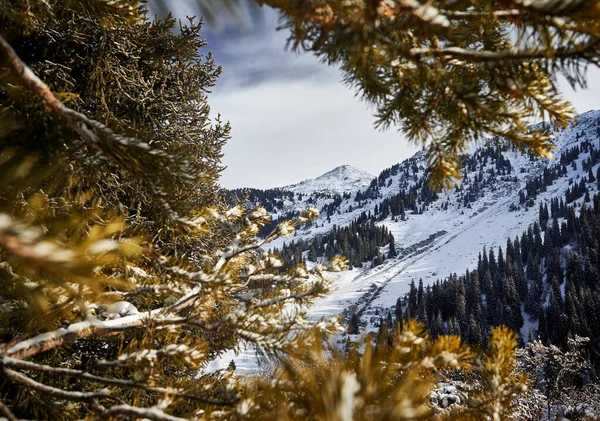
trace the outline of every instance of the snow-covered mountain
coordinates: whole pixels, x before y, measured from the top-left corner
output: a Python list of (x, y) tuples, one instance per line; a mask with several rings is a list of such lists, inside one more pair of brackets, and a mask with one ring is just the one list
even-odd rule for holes
[(244, 197), (249, 194), (248, 198), (251, 205), (262, 205), (272, 215), (274, 220), (291, 218), (309, 206), (313, 206), (321, 209), (338, 203), (344, 198), (353, 197), (356, 193), (365, 189), (371, 184), (375, 177), (366, 172), (348, 165), (342, 165), (313, 179), (308, 179), (296, 184), (264, 190), (251, 188), (230, 190), (228, 194), (233, 197)]
[(297, 194), (310, 196), (315, 194), (336, 195), (342, 196), (345, 193), (354, 193), (368, 187), (375, 176), (349, 165), (342, 165), (316, 178), (303, 181), (299, 183), (283, 187), (280, 190), (291, 191)]
[[(478, 255), (484, 246), (490, 248), (505, 245), (507, 238), (519, 235), (537, 218), (541, 202), (549, 203), (551, 197), (564, 197), (567, 190), (589, 173), (584, 168), (590, 152), (583, 152), (567, 165), (561, 165), (561, 156), (566, 156), (570, 149), (587, 142), (600, 149), (600, 111), (591, 111), (581, 115), (573, 127), (556, 131), (555, 159), (535, 159), (516, 151), (505, 148), (501, 140), (493, 139), (464, 158), (463, 183), (453, 190), (436, 194), (427, 189), (424, 178), (425, 156), (420, 152), (403, 162), (385, 170), (367, 187), (348, 197), (338, 200), (335, 206), (325, 206), (322, 214), (312, 226), (299, 230), (295, 238), (278, 240), (273, 247), (281, 248), (284, 243), (326, 234), (334, 227), (344, 227), (364, 213), (377, 215), (378, 223), (384, 225), (393, 233), (399, 254), (396, 258), (386, 260), (384, 264), (371, 269), (368, 264), (336, 276), (336, 291), (313, 309), (315, 316), (340, 312), (351, 306), (366, 306), (364, 310), (377, 307), (389, 308), (395, 304), (396, 299), (407, 291), (410, 281), (421, 278), (427, 284), (453, 273), (462, 273), (476, 264)], [(535, 191), (535, 181), (548, 176), (549, 169), (563, 167), (566, 172), (551, 184)], [(404, 220), (390, 211), (390, 204), (403, 200), (406, 205), (408, 196), (414, 196), (413, 208), (406, 207)], [(597, 183), (588, 182), (587, 187), (592, 195), (598, 190)], [(598, 168), (596, 164), (591, 170), (595, 175)]]
[[(491, 139), (463, 157), (463, 182), (451, 191), (436, 193), (427, 188), (424, 176), (426, 165), (424, 153), (418, 153), (403, 162), (386, 169), (362, 188), (340, 195), (311, 192), (309, 182), (303, 183), (301, 196), (294, 192), (283, 199), (275, 197), (274, 201), (283, 200), (285, 206), (273, 208), (273, 217), (280, 217), (288, 210), (299, 210), (311, 205), (321, 208), (323, 213), (315, 222), (297, 232), (293, 237), (277, 240), (272, 246), (281, 250), (284, 243), (307, 241), (330, 232), (334, 226), (343, 227), (364, 216), (389, 229), (394, 237), (397, 255), (374, 267), (368, 262), (351, 270), (334, 275), (334, 290), (309, 310), (315, 318), (342, 313), (359, 313), (364, 320), (376, 320), (395, 305), (397, 299), (407, 293), (411, 281), (422, 279), (425, 286), (454, 273), (461, 274), (477, 265), (478, 256), (485, 245), (488, 249), (506, 245), (507, 238), (519, 235), (538, 219), (540, 203), (550, 204), (551, 198), (567, 198), (571, 206), (581, 207), (585, 191), (592, 195), (598, 192), (598, 181), (590, 181), (589, 173), (596, 175), (600, 166), (600, 111), (590, 111), (582, 115), (570, 128), (556, 131), (554, 159), (537, 159), (508, 148), (501, 139)], [(338, 173), (343, 178), (348, 171), (336, 169), (312, 181), (312, 186), (320, 186), (314, 182), (326, 176), (330, 184), (343, 185), (345, 180), (334, 180)], [(381, 255), (388, 254), (388, 246), (381, 248)]]

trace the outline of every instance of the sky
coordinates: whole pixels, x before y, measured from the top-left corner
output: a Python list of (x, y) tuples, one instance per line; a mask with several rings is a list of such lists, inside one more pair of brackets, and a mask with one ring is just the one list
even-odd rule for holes
[[(209, 103), (214, 114), (218, 113), (232, 125), (232, 137), (223, 149), (223, 164), (227, 167), (222, 174), (221, 185), (227, 188), (253, 187), (267, 188), (287, 185), (318, 176), (340, 165), (350, 165), (376, 175), (384, 169), (409, 157), (419, 149), (410, 144), (393, 128), (382, 132), (374, 129), (373, 110), (355, 96), (355, 92), (341, 82), (342, 74), (337, 68), (320, 63), (317, 58), (307, 53), (298, 54), (285, 49), (287, 35), (286, 31), (277, 31), (277, 16), (272, 10), (263, 8), (248, 20), (246, 25), (222, 20), (216, 25), (206, 25), (203, 36), (208, 40), (208, 49), (213, 52), (216, 63), (223, 66), (223, 72), (209, 96)], [(564, 83), (563, 91), (579, 112), (600, 108), (600, 70), (594, 69), (588, 72), (589, 90), (574, 92)], [(192, 0), (167, 0), (168, 6), (178, 18), (199, 13), (191, 8)]]

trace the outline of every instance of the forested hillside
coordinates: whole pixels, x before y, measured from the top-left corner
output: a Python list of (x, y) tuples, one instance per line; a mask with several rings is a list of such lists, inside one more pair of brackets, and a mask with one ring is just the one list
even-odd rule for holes
[(564, 347), (569, 337), (577, 335), (590, 338), (591, 355), (596, 364), (600, 363), (600, 324), (598, 320), (600, 309), (600, 195), (595, 195), (593, 201), (587, 200), (577, 212), (573, 206), (567, 207), (557, 199), (552, 202), (549, 222), (546, 207), (540, 207), (540, 213), (544, 218), (541, 223), (537, 222), (519, 237), (507, 239), (506, 248), (482, 250), (476, 267), (459, 276), (454, 275), (443, 281), (438, 281), (425, 287), (421, 281), (416, 285), (413, 281), (408, 295), (398, 299), (396, 318), (414, 317), (424, 322), (434, 335), (450, 333), (460, 335), (472, 344), (484, 345), (491, 326), (506, 325), (521, 333), (524, 342), (539, 338), (542, 342)]
[[(348, 258), (351, 266), (362, 267), (364, 262), (370, 262), (370, 268), (383, 263), (383, 259), (392, 258), (397, 255), (394, 238), (387, 228), (383, 226), (377, 226), (372, 219), (364, 214), (346, 227), (334, 227), (328, 234), (307, 240), (292, 241), (284, 244), (280, 250), (276, 248), (272, 251), (282, 258), (285, 267), (289, 267), (307, 260), (315, 263), (324, 258), (329, 260), (338, 254)], [(387, 246), (385, 253), (380, 249)], [(306, 250), (308, 255), (303, 256)]]
[[(414, 317), (424, 322), (435, 336), (443, 334), (459, 334), (472, 344), (486, 345), (491, 326), (508, 325), (521, 335), (521, 344), (538, 337), (546, 343), (565, 345), (569, 334), (590, 335), (596, 333), (591, 326), (597, 313), (591, 303), (596, 302), (596, 289), (588, 283), (588, 290), (582, 292), (583, 284), (575, 283), (566, 288), (577, 260), (581, 263), (583, 276), (597, 276), (585, 261), (596, 261), (589, 245), (581, 245), (583, 218), (592, 219), (588, 212), (596, 212), (592, 198), (600, 189), (598, 178), (600, 163), (599, 112), (592, 111), (582, 115), (570, 129), (558, 131), (556, 160), (544, 160), (516, 153), (498, 138), (490, 139), (482, 146), (461, 157), (463, 168), (463, 183), (455, 189), (438, 193), (428, 188), (423, 177), (425, 167), (420, 153), (402, 163), (386, 169), (365, 188), (348, 197), (326, 204), (324, 213), (310, 226), (297, 232), (292, 238), (278, 241), (274, 246), (289, 267), (301, 261), (315, 262), (338, 253), (349, 257), (354, 268), (349, 275), (339, 275), (332, 298), (316, 305), (341, 310), (351, 324), (350, 331), (377, 330), (388, 317), (399, 320)], [(363, 225), (383, 229), (384, 235), (369, 236), (369, 230), (356, 228)], [(365, 244), (371, 244), (371, 254), (364, 255)], [(577, 311), (573, 310), (572, 297), (578, 297)], [(356, 251), (360, 248), (364, 257), (359, 260)], [(377, 238), (394, 241), (372, 241)], [(599, 234), (595, 231), (587, 237)]]

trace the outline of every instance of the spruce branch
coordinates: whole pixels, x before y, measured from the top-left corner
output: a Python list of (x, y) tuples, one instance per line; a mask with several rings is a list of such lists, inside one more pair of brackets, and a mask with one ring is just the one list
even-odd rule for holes
[(376, 107), (376, 127), (386, 129), (396, 125), (412, 141), (428, 152), (430, 181), (437, 187), (451, 187), (460, 180), (460, 160), (458, 155), (468, 144), (503, 131), (508, 134), (507, 140), (522, 149), (542, 157), (550, 155), (549, 143), (545, 136), (528, 136), (522, 122), (549, 116), (552, 123), (566, 125), (575, 118), (574, 108), (560, 97), (556, 83), (558, 74), (564, 75), (573, 87), (585, 87), (587, 65), (600, 65), (600, 7), (599, 0), (539, 1), (423, 2), (415, 0), (389, 0), (362, 2), (308, 0), (304, 1), (256, 0), (259, 5), (268, 6), (282, 13), (283, 28), (290, 31), (288, 42), (294, 49), (313, 53), (325, 63), (338, 65), (344, 74), (344, 83), (357, 90), (359, 96)]
[[(88, 145), (96, 148), (103, 152), (96, 136), (91, 128), (84, 125), (87, 119), (83, 115), (72, 110), (67, 107), (59, 100), (55, 96), (47, 85), (39, 79), (35, 73), (22, 61), (8, 42), (0, 35), (0, 49), (14, 73), (28, 89), (35, 93), (36, 96), (58, 116), (74, 131), (87, 141)], [(81, 120), (83, 116), (84, 120)]]
[(434, 56), (467, 60), (471, 62), (489, 63), (498, 62), (507, 63), (511, 61), (517, 61), (521, 62), (529, 60), (564, 60), (572, 58), (585, 59), (595, 64), (599, 63), (600, 47), (600, 39), (593, 39), (584, 44), (567, 47), (563, 47), (551, 50), (542, 46), (534, 47), (525, 49), (516, 47), (508, 50), (500, 51), (473, 50), (456, 47), (450, 47), (438, 49), (421, 48), (417, 49), (411, 49), (409, 54), (416, 59)]
[(191, 188), (202, 176), (192, 164), (189, 158), (180, 153), (179, 155), (152, 146), (148, 143), (133, 137), (129, 137), (115, 132), (104, 124), (68, 107), (56, 97), (49, 87), (22, 61), (8, 42), (0, 35), (0, 52), (6, 59), (12, 72), (19, 80), (27, 88), (46, 106), (83, 140), (85, 144), (98, 150), (102, 156), (106, 158), (123, 171), (127, 172), (144, 181), (154, 180), (155, 184), (147, 187), (154, 193), (156, 199), (170, 218), (198, 229), (198, 225), (193, 218), (183, 217), (166, 199), (165, 185), (182, 182)]

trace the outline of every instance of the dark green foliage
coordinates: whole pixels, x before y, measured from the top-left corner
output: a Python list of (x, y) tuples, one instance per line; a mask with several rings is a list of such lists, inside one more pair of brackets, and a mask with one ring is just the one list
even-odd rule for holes
[(267, 212), (272, 213), (283, 209), (285, 199), (286, 200), (294, 200), (295, 195), (294, 192), (284, 190), (276, 188), (274, 189), (264, 189), (244, 188), (242, 189), (234, 189), (226, 191), (226, 198), (231, 205), (241, 202), (248, 204), (260, 205), (264, 207)]
[(351, 266), (361, 267), (364, 262), (371, 262), (377, 265), (383, 263), (383, 256), (380, 252), (380, 248), (390, 245), (387, 258), (396, 256), (396, 251), (392, 235), (386, 228), (377, 226), (374, 221), (368, 219), (364, 214), (346, 227), (340, 228), (334, 225), (330, 233), (307, 240), (292, 241), (283, 245), (281, 250), (275, 249), (274, 252), (280, 255), (284, 263), (284, 267), (288, 268), (302, 262), (302, 252), (309, 251), (309, 260), (316, 262), (318, 256), (325, 258), (331, 258), (337, 255), (342, 255), (349, 259)]
[(350, 321), (348, 327), (348, 334), (358, 334), (359, 332), (359, 322), (358, 317), (356, 313), (353, 313), (350, 319)]
[[(23, 18), (20, 2), (0, 7), (0, 23), (2, 34), (12, 45), (16, 52), (66, 105), (105, 126), (99, 133), (100, 144), (85, 142), (73, 131), (61, 124), (22, 89), (12, 84), (0, 94), (0, 109), (4, 119), (10, 119), (12, 130), (3, 127), (0, 147), (16, 147), (21, 153), (33, 154), (43, 159), (62, 160), (63, 170), (78, 178), (78, 188), (95, 193), (100, 207), (126, 209), (138, 228), (153, 236), (160, 232), (150, 226), (150, 218), (163, 224), (159, 236), (171, 245), (184, 238), (180, 236), (171, 237), (179, 224), (197, 209), (206, 206), (221, 207), (216, 183), (221, 169), (221, 148), (229, 136), (229, 126), (210, 119), (207, 95), (222, 70), (215, 65), (211, 54), (205, 54), (205, 41), (198, 35), (202, 24), (190, 23), (175, 34), (176, 20), (170, 16), (163, 21), (144, 20), (144, 10), (135, 8), (136, 1), (117, 2), (131, 6), (125, 17), (109, 7), (105, 12), (92, 3), (87, 7), (71, 2), (58, 1), (48, 16)], [(187, 194), (170, 194), (183, 191)]]
[[(595, 195), (592, 206), (583, 206), (578, 217), (571, 206), (565, 211), (558, 199), (551, 199), (552, 224), (547, 227), (543, 244), (540, 226), (537, 222), (523, 233), (520, 241), (507, 241), (506, 255), (500, 247), (497, 254), (493, 250), (484, 250), (480, 255), (477, 269), (458, 277), (454, 274), (442, 282), (438, 281), (426, 288), (424, 295), (418, 295), (413, 282), (407, 295), (406, 313), (426, 323), (434, 334), (457, 332), (466, 340), (474, 344), (481, 344), (492, 326), (506, 325), (518, 332), (524, 324), (523, 317), (527, 317), (538, 326), (520, 340), (527, 341), (527, 336), (560, 346), (566, 345), (567, 338), (578, 335), (591, 338), (592, 360), (596, 366), (600, 366), (600, 328), (598, 316), (600, 295), (600, 195)], [(568, 220), (559, 227), (558, 218), (565, 216)], [(545, 218), (547, 209), (544, 205), (539, 212)], [(425, 312), (417, 311), (422, 307), (426, 308)]]

